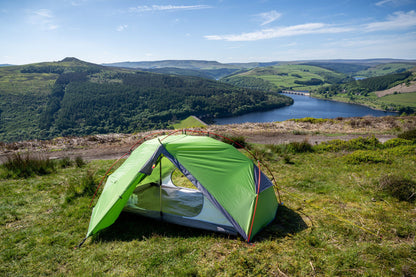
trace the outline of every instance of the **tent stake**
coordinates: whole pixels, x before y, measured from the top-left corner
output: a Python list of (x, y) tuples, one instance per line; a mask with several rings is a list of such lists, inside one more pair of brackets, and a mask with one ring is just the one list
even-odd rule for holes
[(83, 245), (87, 238), (88, 237), (84, 238), (76, 247), (73, 248), (75, 249), (79, 248)]

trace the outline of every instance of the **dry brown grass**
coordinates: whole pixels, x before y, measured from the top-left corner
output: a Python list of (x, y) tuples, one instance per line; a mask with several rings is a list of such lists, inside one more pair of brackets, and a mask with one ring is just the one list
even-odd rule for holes
[(407, 84), (403, 83), (389, 89), (381, 91), (376, 91), (375, 93), (378, 97), (382, 97), (386, 95), (397, 93), (407, 93), (416, 92), (416, 82), (414, 81), (413, 81), (409, 83), (411, 84), (405, 85)]
[[(317, 120), (318, 123), (299, 120), (289, 120), (280, 122), (235, 124), (225, 125), (211, 125), (199, 130), (235, 137), (241, 136), (245, 137), (247, 142), (266, 144), (278, 144), (303, 141), (307, 139), (312, 145), (337, 138), (347, 140), (363, 136), (374, 136), (382, 142), (395, 137), (398, 133), (416, 128), (416, 116), (409, 116), (395, 117), (391, 116), (381, 117), (368, 117), (341, 118)], [(70, 157), (79, 156), (87, 160), (96, 159), (116, 159), (129, 150), (131, 146), (143, 137), (158, 130), (133, 134), (107, 134), (82, 137), (61, 137), (46, 141), (37, 140), (8, 143), (0, 143), (0, 161), (4, 162), (4, 158), (8, 155), (15, 152), (38, 152), (46, 154), (51, 158)], [(167, 134), (173, 130), (166, 130)]]

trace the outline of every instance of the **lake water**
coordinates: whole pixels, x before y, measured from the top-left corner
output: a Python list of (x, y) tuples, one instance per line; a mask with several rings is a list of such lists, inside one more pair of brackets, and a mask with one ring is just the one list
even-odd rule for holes
[(310, 117), (317, 118), (355, 117), (360, 117), (369, 115), (374, 116), (378, 116), (397, 115), (397, 113), (379, 111), (371, 109), (367, 107), (359, 105), (338, 102), (318, 99), (307, 96), (284, 94), (294, 99), (294, 105), (263, 112), (256, 112), (234, 117), (216, 119), (215, 123), (220, 125), (227, 124), (251, 122), (265, 122), (282, 121), (290, 119)]

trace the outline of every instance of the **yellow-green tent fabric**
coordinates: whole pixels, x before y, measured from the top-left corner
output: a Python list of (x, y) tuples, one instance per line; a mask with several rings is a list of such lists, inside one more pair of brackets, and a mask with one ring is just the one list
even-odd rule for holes
[[(160, 207), (164, 207), (163, 203), (162, 191), (171, 198), (179, 195), (186, 202), (186, 196), (205, 200), (206, 206), (216, 210), (216, 214), (212, 212), (210, 221), (195, 216), (183, 215), (175, 211), (175, 205), (171, 206), (169, 211), (161, 210), (156, 213), (154, 209), (148, 212), (155, 217), (155, 213), (161, 218), (175, 223), (204, 228), (207, 224), (216, 225), (216, 219), (211, 217), (214, 215), (221, 219), (217, 229), (220, 231), (225, 229), (240, 234), (245, 240), (250, 241), (253, 236), (274, 219), (278, 206), (274, 189), (272, 183), (249, 158), (230, 145), (206, 136), (173, 135), (159, 137), (146, 141), (133, 151), (128, 158), (114, 173), (109, 176), (99, 199), (93, 210), (86, 238), (113, 224), (121, 212), (128, 204), (135, 192), (139, 194), (135, 201), (139, 206), (141, 202), (153, 202), (147, 197), (155, 197), (155, 202), (160, 201)], [(164, 186), (160, 180), (170, 174), (177, 167), (193, 184), (197, 188), (194, 192), (172, 186)], [(160, 196), (154, 193), (140, 195), (145, 188), (154, 186), (160, 188)], [(180, 200), (172, 203), (180, 204)]]

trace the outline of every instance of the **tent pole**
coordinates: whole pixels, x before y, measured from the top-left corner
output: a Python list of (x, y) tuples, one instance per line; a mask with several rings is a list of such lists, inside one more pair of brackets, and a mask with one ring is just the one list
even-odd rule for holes
[(161, 220), (163, 220), (162, 203), (162, 159), (161, 157), (159, 164), (160, 169), (159, 180), (159, 191), (160, 193), (159, 192), (160, 202), (160, 216)]

